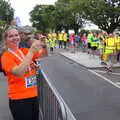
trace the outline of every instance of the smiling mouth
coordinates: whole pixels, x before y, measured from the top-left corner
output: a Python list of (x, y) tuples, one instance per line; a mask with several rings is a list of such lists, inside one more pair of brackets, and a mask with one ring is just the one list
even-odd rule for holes
[(14, 42), (17, 43), (15, 42), (20, 42), (20, 40), (16, 39), (17, 40), (13, 40), (13, 44)]

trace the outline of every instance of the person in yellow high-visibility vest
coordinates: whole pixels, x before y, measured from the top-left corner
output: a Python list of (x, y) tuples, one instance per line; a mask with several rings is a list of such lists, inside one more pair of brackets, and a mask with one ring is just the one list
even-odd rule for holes
[(51, 38), (49, 38), (49, 45), (50, 53), (53, 54), (54, 48), (54, 40)]
[(54, 42), (54, 48), (56, 48), (57, 44), (57, 34), (56, 33), (52, 33), (52, 38)]
[(117, 34), (115, 38), (116, 44), (117, 56), (117, 62), (119, 62), (120, 60), (120, 36), (118, 35)]
[(87, 37), (88, 45), (87, 44), (88, 48), (88, 54), (91, 53), (91, 40), (93, 37), (93, 33), (90, 32)]
[(107, 63), (108, 61), (108, 67), (111, 68), (115, 61), (115, 58), (112, 57), (116, 57), (114, 55), (116, 52), (116, 46), (115, 39), (113, 34), (109, 34), (109, 36), (106, 40), (105, 54), (103, 54), (107, 57), (104, 57), (104, 59)]
[(65, 49), (66, 49), (67, 43), (67, 32), (66, 34), (64, 31), (63, 36), (64, 48)]
[(91, 39), (91, 46), (92, 54), (95, 55), (96, 53), (96, 49), (97, 51), (99, 41), (98, 36), (95, 32), (93, 36)]
[(108, 37), (108, 34), (104, 34), (104, 41), (103, 39), (104, 46), (103, 51), (102, 60), (106, 65), (107, 63), (106, 64), (107, 59), (107, 54), (105, 52), (106, 45)]
[(99, 48), (98, 46), (99, 50), (100, 62), (100, 64), (105, 65), (106, 63), (104, 61), (103, 57), (105, 50), (105, 39), (103, 35), (101, 34), (99, 34), (98, 38), (99, 36)]
[(50, 32), (48, 35), (48, 39), (51, 39), (52, 38), (52, 34)]
[(62, 48), (63, 44), (63, 35), (64, 34), (60, 33), (58, 35), (59, 44), (59, 48)]

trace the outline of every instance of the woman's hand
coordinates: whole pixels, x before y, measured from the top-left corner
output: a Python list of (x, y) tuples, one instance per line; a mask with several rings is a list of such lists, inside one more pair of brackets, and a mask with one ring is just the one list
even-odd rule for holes
[(40, 40), (35, 40), (32, 44), (30, 50), (33, 54), (34, 53), (38, 51), (45, 46), (45, 42)]

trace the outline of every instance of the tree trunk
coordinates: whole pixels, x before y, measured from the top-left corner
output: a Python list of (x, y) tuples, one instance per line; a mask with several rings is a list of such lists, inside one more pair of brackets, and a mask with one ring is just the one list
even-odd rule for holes
[(67, 26), (65, 29), (66, 34), (67, 32), (67, 35), (69, 30)]

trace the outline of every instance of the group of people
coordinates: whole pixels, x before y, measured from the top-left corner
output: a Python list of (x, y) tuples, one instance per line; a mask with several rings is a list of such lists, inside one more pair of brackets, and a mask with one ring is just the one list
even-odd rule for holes
[(39, 106), (37, 85), (36, 70), (38, 66), (35, 61), (40, 58), (45, 57), (49, 54), (47, 52), (47, 47), (45, 41), (46, 38), (40, 34), (33, 37), (29, 34), (24, 31), (22, 31), (22, 28), (18, 28), (14, 25), (12, 25), (8, 28), (6, 29), (3, 35), (4, 51), (1, 56), (1, 66), (5, 73), (7, 81), (8, 81), (8, 89), (9, 107), (11, 112), (14, 120), (39, 120)]
[(58, 46), (58, 48), (62, 48), (66, 49), (68, 47), (72, 52), (76, 49), (74, 48), (80, 48), (82, 51), (87, 53), (91, 55), (99, 55), (100, 57), (101, 64), (106, 64), (110, 57), (108, 56), (114, 55), (116, 57), (116, 61), (119, 62), (120, 58), (120, 35), (118, 34), (113, 34), (115, 33), (109, 34), (105, 32), (88, 32), (90, 33), (85, 33), (75, 34), (73, 33), (69, 34), (65, 33), (61, 33), (55, 34), (57, 33), (52, 33), (47, 35), (48, 37), (48, 43), (49, 45), (49, 40), (52, 41), (53, 44), (48, 46), (53, 49), (52, 50)]
[(64, 48), (65, 50), (67, 46), (67, 42), (68, 38), (67, 33), (63, 32), (65, 33), (57, 33), (59, 34), (55, 33), (49, 33), (46, 35), (47, 39), (46, 38), (47, 45), (50, 50), (51, 53), (53, 53), (54, 48), (56, 48), (58, 44), (59, 49), (60, 48)]
[(108, 34), (105, 32), (101, 32), (99, 33), (89, 33), (87, 37), (87, 50), (88, 54), (99, 55), (100, 57), (101, 64), (108, 64), (106, 63), (110, 60), (111, 56), (115, 58), (113, 59), (117, 62), (119, 62), (120, 58), (120, 35), (118, 34)]

